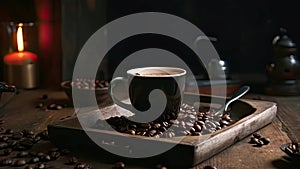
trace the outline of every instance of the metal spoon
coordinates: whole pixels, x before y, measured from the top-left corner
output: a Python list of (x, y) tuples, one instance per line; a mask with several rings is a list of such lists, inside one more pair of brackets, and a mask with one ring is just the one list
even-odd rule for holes
[(224, 112), (222, 113), (227, 114), (229, 114), (228, 108), (230, 104), (238, 99), (247, 93), (250, 89), (250, 87), (248, 86), (243, 86), (233, 94), (226, 102), (224, 106)]

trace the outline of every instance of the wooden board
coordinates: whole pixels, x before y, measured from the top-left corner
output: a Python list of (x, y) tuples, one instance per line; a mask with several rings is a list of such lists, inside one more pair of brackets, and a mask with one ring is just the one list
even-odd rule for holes
[[(168, 166), (185, 167), (190, 167), (196, 165), (228, 147), (257, 130), (272, 122), (276, 115), (277, 107), (275, 103), (263, 101), (245, 100), (239, 100), (232, 105), (232, 110), (231, 115), (237, 122), (212, 134), (199, 136), (186, 136), (178, 145), (174, 140), (178, 139), (178, 138), (158, 140), (150, 137), (134, 136), (126, 134), (122, 134), (115, 132), (89, 128), (84, 131), (76, 118), (66, 120), (49, 125), (48, 130), (51, 141), (58, 146), (68, 148), (75, 152), (106, 161), (106, 162), (110, 162), (121, 160), (127, 163), (134, 163), (135, 165), (144, 164), (160, 163)], [(158, 143), (167, 145), (174, 144), (174, 147), (168, 151), (156, 156), (148, 157), (142, 159), (128, 158), (117, 156), (106, 151), (101, 148), (88, 137), (87, 133), (97, 134), (100, 142), (102, 142), (108, 146), (113, 146), (108, 144), (109, 140), (100, 140), (104, 138), (112, 140), (132, 137), (133, 138), (138, 138), (141, 145), (146, 143), (150, 146)], [(114, 143), (114, 146), (119, 149), (124, 149), (124, 151), (135, 151), (134, 145), (130, 145), (130, 142), (124, 143)], [(187, 94), (185, 97), (186, 101), (193, 100), (195, 97), (199, 97), (198, 95)], [(205, 102), (210, 103), (211, 98), (208, 96), (200, 96), (201, 102)], [(215, 102), (221, 102), (221, 98), (216, 98)], [(87, 112), (85, 117), (89, 117), (89, 112)], [(90, 115), (92, 121), (94, 117)]]

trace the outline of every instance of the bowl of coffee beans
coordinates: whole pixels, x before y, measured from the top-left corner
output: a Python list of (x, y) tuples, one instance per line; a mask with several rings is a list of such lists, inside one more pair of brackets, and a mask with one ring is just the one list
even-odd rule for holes
[[(96, 80), (84, 79), (79, 78), (72, 81), (63, 81), (61, 84), (61, 86), (64, 90), (66, 94), (71, 101), (73, 101), (72, 91), (73, 89), (78, 93), (81, 98), (85, 98), (90, 97), (89, 91), (90, 92), (95, 92), (95, 95), (98, 105), (103, 105), (108, 103), (109, 101), (110, 103), (110, 98), (108, 94), (108, 88), (109, 84), (108, 81), (104, 80)], [(92, 104), (85, 101), (87, 99), (81, 99), (79, 107), (80, 106), (89, 106)]]

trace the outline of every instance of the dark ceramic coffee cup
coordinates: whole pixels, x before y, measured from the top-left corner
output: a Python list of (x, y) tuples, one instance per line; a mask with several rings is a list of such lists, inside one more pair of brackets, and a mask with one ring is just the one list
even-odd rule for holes
[[(186, 72), (184, 69), (172, 67), (145, 67), (141, 68), (136, 68), (127, 71), (128, 78), (118, 77), (113, 79), (110, 84), (109, 92), (111, 97), (115, 104), (130, 111), (134, 113), (134, 114), (130, 119), (137, 122), (149, 122), (151, 121), (176, 119), (182, 102), (183, 97), (183, 93), (185, 86), (185, 78)], [(129, 97), (131, 104), (124, 103), (115, 97), (118, 93), (115, 93), (114, 88), (122, 83), (128, 83), (128, 91)]]

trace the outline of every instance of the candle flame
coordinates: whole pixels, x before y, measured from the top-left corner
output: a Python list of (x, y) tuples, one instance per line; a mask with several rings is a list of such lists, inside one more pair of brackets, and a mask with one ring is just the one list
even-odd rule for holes
[(19, 25), (18, 23), (17, 36), (17, 43), (18, 51), (20, 52), (24, 51), (23, 37), (22, 28), (23, 24), (21, 22)]

